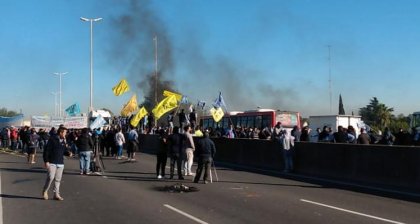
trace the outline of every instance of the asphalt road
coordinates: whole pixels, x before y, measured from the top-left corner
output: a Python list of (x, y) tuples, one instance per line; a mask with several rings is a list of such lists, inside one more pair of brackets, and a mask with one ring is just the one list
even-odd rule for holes
[[(79, 172), (77, 159), (65, 159), (65, 171), (60, 191), (65, 201), (43, 200), (41, 196), (42, 187), (47, 176), (39, 154), (35, 165), (30, 165), (22, 155), (0, 152), (1, 204), (0, 224), (31, 223), (167, 223), (175, 224), (180, 223), (311, 223), (420, 223), (420, 203), (358, 192), (350, 189), (345, 190), (325, 185), (320, 185), (288, 179), (283, 176), (267, 175), (218, 167), (217, 172), (220, 181), (209, 184), (192, 184), (192, 177), (188, 177), (184, 180), (157, 180), (155, 172), (156, 156), (145, 154), (138, 154), (136, 163), (108, 158), (104, 159), (107, 170), (103, 175), (81, 176)], [(162, 191), (165, 187), (179, 183), (198, 188), (197, 192), (177, 193)]]

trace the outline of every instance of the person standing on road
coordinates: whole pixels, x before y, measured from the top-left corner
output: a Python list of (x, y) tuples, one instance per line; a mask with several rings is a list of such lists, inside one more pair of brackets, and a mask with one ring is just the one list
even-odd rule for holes
[(168, 137), (164, 129), (161, 129), (159, 132), (159, 146), (157, 154), (157, 161), (156, 168), (157, 178), (160, 179), (161, 179), (165, 177), (165, 169), (167, 161), (168, 141), (167, 142)]
[(139, 148), (139, 139), (138, 141), (139, 136), (137, 132), (136, 128), (132, 127), (132, 128), (128, 134), (128, 145), (127, 149), (128, 159), (126, 160), (131, 161), (135, 161), (134, 155), (135, 157), (135, 152), (137, 152)]
[(209, 175), (209, 166), (211, 170), (211, 165), (213, 161), (214, 156), (216, 152), (216, 148), (214, 143), (209, 137), (209, 133), (205, 132), (203, 137), (199, 139), (197, 145), (198, 167), (196, 171), (196, 175), (193, 182), (197, 183), (199, 182), (203, 168), (204, 166), (204, 174), (203, 176), (204, 184), (207, 184), (207, 179)]
[(46, 170), (47, 168), (47, 178), (43, 190), (42, 194), (44, 199), (48, 201), (48, 191), (50, 187), (52, 182), (54, 181), (54, 199), (60, 201), (64, 200), (60, 194), (60, 185), (64, 168), (64, 156), (67, 152), (71, 157), (71, 153), (67, 145), (66, 140), (67, 129), (62, 126), (57, 130), (57, 135), (51, 136), (43, 153), (43, 158), (45, 165)]
[(33, 164), (35, 164), (35, 160), (36, 150), (38, 148), (39, 142), (40, 137), (39, 136), (36, 132), (35, 128), (31, 128), (29, 136), (29, 140), (28, 149), (27, 154), (28, 152), (27, 159), (28, 163)]
[(76, 145), (79, 153), (80, 171), (80, 175), (86, 174), (87, 175), (91, 174), (90, 170), (90, 166), (91, 158), (94, 146), (93, 140), (89, 134), (89, 132), (88, 128), (84, 128), (81, 133), (81, 134), (76, 141)]
[(120, 159), (122, 158), (123, 144), (125, 143), (125, 139), (121, 129), (119, 126), (115, 135), (115, 142), (117, 149), (117, 154), (116, 159)]
[(185, 136), (184, 141), (185, 141), (184, 145), (186, 154), (186, 158), (184, 166), (184, 174), (187, 176), (191, 176), (194, 174), (191, 172), (191, 168), (193, 164), (194, 153), (195, 147), (193, 138), (191, 132), (191, 127), (192, 126), (188, 125), (184, 127), (184, 134)]
[(184, 158), (183, 142), (184, 135), (180, 134), (179, 131), (179, 127), (175, 126), (173, 130), (173, 134), (169, 136), (168, 141), (169, 148), (170, 162), (170, 179), (173, 179), (174, 173), (175, 164), (176, 162), (177, 166), (178, 179), (183, 180), (182, 167), (181, 169), (182, 158)]
[(285, 165), (284, 171), (285, 173), (292, 172), (294, 168), (293, 161), (293, 154), (294, 144), (295, 138), (287, 131), (286, 130), (280, 139), (280, 143), (282, 147), (284, 162), (284, 167)]

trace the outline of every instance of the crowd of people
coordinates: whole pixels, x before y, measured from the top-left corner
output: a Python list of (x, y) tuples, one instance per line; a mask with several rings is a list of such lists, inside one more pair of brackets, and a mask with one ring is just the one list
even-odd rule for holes
[[(78, 155), (81, 175), (88, 175), (92, 174), (91, 160), (96, 153), (106, 157), (111, 157), (117, 160), (126, 159), (130, 161), (136, 161), (135, 155), (139, 150), (139, 134), (159, 134), (159, 148), (157, 152), (156, 175), (157, 179), (165, 178), (165, 169), (168, 157), (170, 161), (170, 172), (168, 178), (173, 179), (176, 167), (178, 179), (184, 180), (184, 176), (195, 176), (194, 182), (198, 182), (204, 169), (203, 182), (208, 183), (209, 173), (216, 151), (216, 147), (210, 137), (240, 138), (271, 140), (277, 142), (282, 150), (285, 167), (284, 172), (293, 172), (293, 152), (295, 141), (312, 142), (335, 143), (363, 144), (404, 145), (420, 145), (420, 135), (414, 127), (410, 133), (401, 129), (397, 133), (393, 133), (387, 128), (379, 135), (361, 128), (358, 136), (353, 126), (344, 127), (338, 126), (337, 131), (333, 132), (331, 127), (325, 126), (321, 129), (312, 130), (307, 126), (300, 128), (296, 126), (290, 131), (284, 128), (279, 121), (274, 127), (256, 128), (235, 127), (231, 125), (227, 128), (208, 128), (204, 129), (197, 124), (195, 111), (191, 111), (188, 115), (182, 110), (178, 113), (172, 112), (167, 117), (167, 125), (156, 126), (153, 120), (153, 116), (143, 118), (138, 127), (134, 128), (129, 123), (129, 118), (114, 117), (110, 120), (111, 124), (99, 129), (90, 130), (89, 128), (68, 130), (62, 126), (57, 129), (53, 127), (48, 130), (41, 128), (37, 130), (27, 126), (18, 128), (14, 127), (3, 128), (0, 132), (0, 147), (27, 155), (27, 163), (32, 164), (36, 163), (36, 154), (40, 149), (43, 153), (43, 160), (48, 170), (48, 174), (43, 193), (43, 198), (48, 199), (48, 190), (53, 180), (55, 180), (54, 199), (63, 200), (59, 193), (59, 188), (63, 167), (64, 167), (62, 157), (65, 153), (74, 156)], [(198, 167), (195, 174), (191, 170), (195, 155), (197, 157)], [(178, 125), (174, 125), (174, 116), (178, 116)], [(193, 136), (200, 137), (197, 141), (193, 141)], [(124, 148), (128, 156), (122, 156)]]

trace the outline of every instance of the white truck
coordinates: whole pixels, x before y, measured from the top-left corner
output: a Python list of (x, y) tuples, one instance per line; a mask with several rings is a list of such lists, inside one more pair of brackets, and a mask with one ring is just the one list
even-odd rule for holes
[(349, 125), (353, 126), (356, 132), (356, 139), (360, 132), (360, 128), (365, 128), (366, 125), (364, 123), (361, 119), (361, 116), (349, 115), (323, 115), (319, 116), (310, 116), (309, 119), (308, 124), (309, 122), (309, 127), (311, 130), (310, 134), (312, 143), (313, 142), (317, 142), (317, 137), (313, 134), (315, 133), (317, 128), (321, 128), (321, 132), (324, 126), (331, 127), (333, 132), (337, 132), (338, 126), (342, 126), (346, 129)]

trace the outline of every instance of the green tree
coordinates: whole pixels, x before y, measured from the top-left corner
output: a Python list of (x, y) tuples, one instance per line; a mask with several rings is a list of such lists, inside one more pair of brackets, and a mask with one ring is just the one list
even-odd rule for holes
[(17, 115), (18, 113), (14, 111), (10, 111), (3, 107), (3, 108), (0, 109), (0, 116), (8, 117), (12, 117)]
[(394, 133), (397, 133), (401, 127), (404, 130), (408, 131), (410, 127), (410, 118), (406, 116), (402, 115), (404, 114), (399, 114), (397, 117), (393, 116), (389, 125), (390, 130)]
[(373, 128), (378, 130), (382, 130), (390, 124), (392, 119), (392, 113), (394, 110), (393, 108), (389, 108), (384, 104), (380, 103), (376, 97), (373, 97), (370, 102), (366, 107), (360, 108), (359, 113), (360, 116), (362, 116), (362, 120)]
[(345, 112), (343, 103), (342, 98), (340, 93), (339, 98), (339, 113), (337, 114), (341, 115), (345, 115)]

